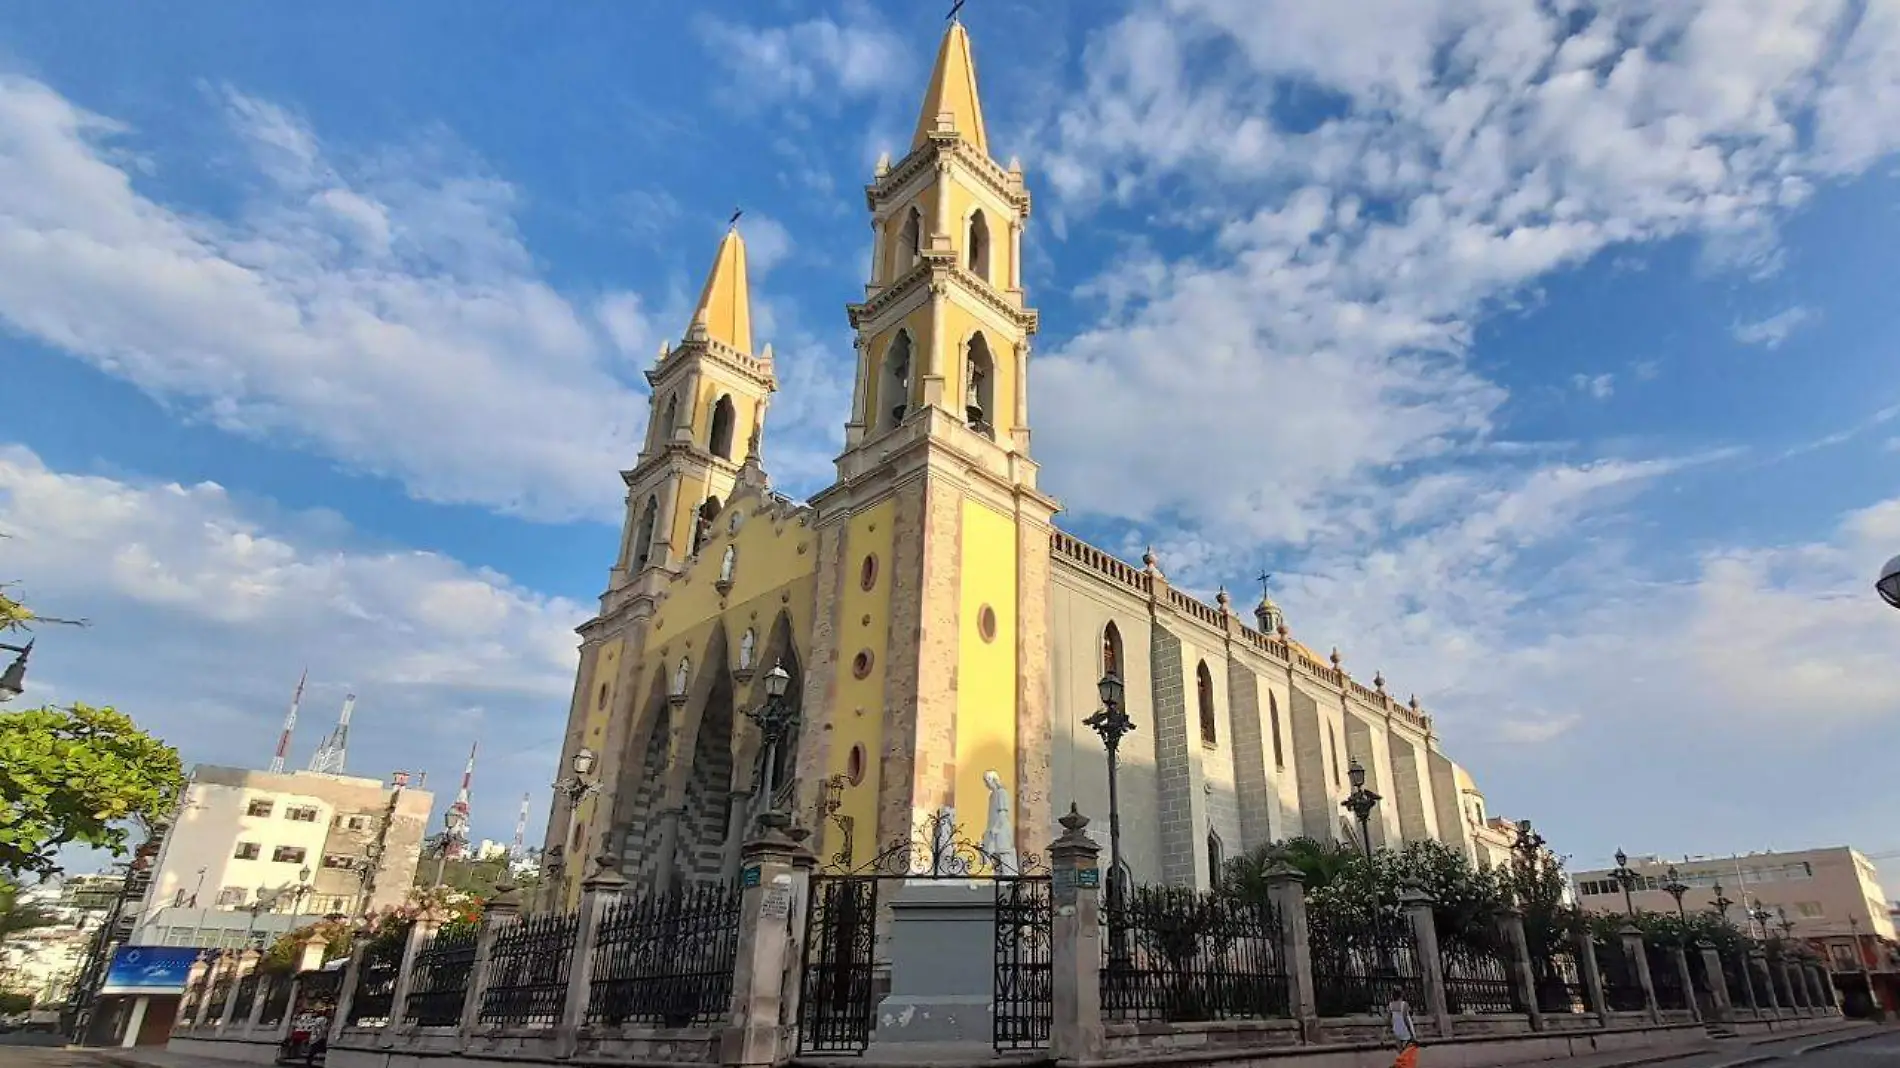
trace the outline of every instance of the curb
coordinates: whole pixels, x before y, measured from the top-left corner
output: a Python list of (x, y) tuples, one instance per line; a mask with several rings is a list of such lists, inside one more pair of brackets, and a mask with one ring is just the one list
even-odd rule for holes
[(1870, 1026), (1863, 1028), (1854, 1028), (1856, 1034), (1833, 1038), (1796, 1049), (1789, 1056), (1799, 1057), (1809, 1053), (1869, 1040), (1893, 1034), (1893, 1030), (1886, 1028)]
[(1645, 1054), (1624, 1059), (1597, 1063), (1593, 1068), (1640, 1068), (1644, 1066), (1660, 1064), (1705, 1055), (1716, 1051), (1717, 1047), (1711, 1045), (1682, 1048)]

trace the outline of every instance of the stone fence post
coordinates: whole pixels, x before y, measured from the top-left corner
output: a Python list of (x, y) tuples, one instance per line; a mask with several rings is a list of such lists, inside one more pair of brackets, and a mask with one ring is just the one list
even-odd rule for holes
[(1442, 953), (1437, 937), (1432, 897), (1420, 888), (1407, 885), (1400, 890), (1399, 903), (1411, 926), (1415, 941), (1427, 1010), (1435, 1021), (1437, 1036), (1449, 1039), (1453, 1035), (1445, 981)]
[(1089, 821), (1072, 803), (1070, 812), (1059, 820), (1065, 832), (1050, 846), (1051, 870), (1051, 965), (1052, 1009), (1051, 1056), (1061, 1063), (1085, 1063), (1100, 1059), (1104, 1043), (1101, 991), (1102, 941), (1100, 847), (1084, 833)]
[(1781, 1014), (1778, 996), (1767, 962), (1765, 951), (1757, 944), (1753, 944), (1749, 950), (1747, 956), (1751, 987), (1759, 980), (1762, 988), (1763, 998), (1758, 1003), (1758, 1013), (1765, 1013), (1777, 1019)]
[(1497, 913), (1497, 921), (1511, 951), (1511, 965), (1521, 1001), (1525, 1006), (1533, 1031), (1543, 1031), (1546, 1025), (1541, 1006), (1538, 1001), (1534, 974), (1530, 957), (1527, 938), (1521, 914), (1516, 908), (1507, 906)]
[(1648, 962), (1645, 940), (1641, 931), (1632, 923), (1626, 923), (1618, 932), (1622, 950), (1629, 959), (1643, 994), (1648, 1014), (1653, 1023), (1661, 1023), (1661, 1012)]
[(796, 960), (794, 930), (802, 930), (803, 908), (809, 902), (811, 855), (802, 843), (806, 832), (791, 833), (791, 816), (774, 808), (757, 817), (755, 836), (741, 847), (741, 900), (729, 1024), (719, 1038), (720, 1063), (729, 1066), (771, 1066), (790, 1059), (795, 1050), (796, 1027), (785, 1027), (786, 968)]
[(255, 968), (261, 956), (254, 947), (247, 946), (237, 957), (231, 981), (217, 1026), (220, 1031), (229, 1029), (235, 1018), (244, 978)]
[(1673, 964), (1676, 969), (1687, 1006), (1695, 1022), (1702, 1022), (1703, 1017), (1686, 951), (1681, 945), (1671, 947), (1670, 951)]
[(254, 970), (258, 977), (258, 981), (253, 988), (253, 995), (245, 1018), (244, 1035), (249, 1036), (255, 1033), (260, 1024), (262, 1014), (276, 983), (283, 977), (261, 972), (262, 964), (261, 959)]
[(207, 951), (207, 963), (204, 974), (204, 983), (203, 992), (194, 1008), (192, 1023), (193, 1028), (202, 1026), (210, 1014), (211, 1007), (219, 976), (228, 963), (228, 954), (221, 950), (214, 952)]
[(352, 949), (341, 979), (335, 1005), (334, 1015), (327, 1030), (327, 1043), (333, 1046), (338, 1042), (352, 1012), (361, 980), (361, 972), (370, 939), (367, 930), (358, 930), (352, 941)]
[(1593, 933), (1587, 927), (1577, 935), (1577, 954), (1589, 1006), (1597, 1014), (1599, 1026), (1607, 1028), (1609, 1021), (1610, 1011), (1603, 982), (1600, 962), (1596, 954), (1597, 943)]
[(432, 907), (423, 911), (412, 924), (407, 934), (392, 993), (388, 1019), (383, 1029), (382, 1045), (387, 1048), (394, 1045), (398, 1036), (413, 1029), (407, 1023), (407, 1003), (413, 984), (415, 966), (418, 956), (441, 924), (441, 915)]
[(466, 1050), (472, 1036), (478, 1031), (481, 1012), (490, 978), (492, 950), (501, 928), (518, 921), (521, 907), (521, 894), (515, 886), (508, 884), (497, 888), (499, 892), (486, 905), (478, 935), (460, 1020), (458, 1027), (459, 1045)]
[(1311, 1044), (1320, 1041), (1321, 1036), (1304, 899), (1303, 875), (1283, 862), (1276, 862), (1263, 873), (1269, 897), (1279, 914), (1282, 927), (1282, 962), (1287, 976), (1289, 992), (1289, 1012), (1299, 1023), (1303, 1042)]
[(1713, 1021), (1724, 1022), (1732, 1020), (1734, 1016), (1730, 993), (1727, 988), (1727, 982), (1722, 960), (1715, 946), (1707, 940), (1699, 940), (1695, 945), (1695, 951), (1700, 957), (1710, 996), (1710, 1014)]
[(561, 1019), (556, 1033), (557, 1057), (571, 1057), (577, 1050), (581, 1033), (585, 1029), (602, 920), (624, 897), (629, 883), (619, 872), (619, 860), (611, 848), (611, 831), (603, 834), (603, 850), (594, 872), (582, 881), (576, 924), (575, 942), (570, 959), (570, 970)]

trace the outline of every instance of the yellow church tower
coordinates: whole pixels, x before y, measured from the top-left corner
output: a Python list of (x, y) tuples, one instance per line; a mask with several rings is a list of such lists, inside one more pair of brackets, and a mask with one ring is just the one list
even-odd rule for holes
[[(866, 192), (874, 237), (873, 265), (864, 300), (848, 308), (858, 354), (854, 398), (835, 484), (813, 498), (820, 566), (837, 579), (819, 587), (804, 708), (828, 710), (829, 723), (801, 745), (799, 780), (807, 795), (826, 788), (852, 833), (850, 855), (860, 864), (882, 845), (910, 837), (924, 817), (950, 805), (972, 839), (986, 826), (992, 771), (1014, 800), (1016, 840), (1033, 850), (1049, 833), (1049, 700), (1047, 611), (1050, 523), (1058, 504), (1037, 490), (1027, 407), (1027, 366), (1038, 314), (1023, 303), (1020, 248), (1030, 203), (1019, 164), (999, 165), (990, 155), (969, 35), (953, 20), (938, 51), (910, 149), (895, 165), (882, 160)], [(835, 856), (843, 843), (826, 839), (822, 852)]]

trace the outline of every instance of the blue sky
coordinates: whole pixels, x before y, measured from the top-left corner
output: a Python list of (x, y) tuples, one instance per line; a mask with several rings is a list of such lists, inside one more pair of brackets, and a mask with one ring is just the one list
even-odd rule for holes
[[(1582, 865), (1614, 851), (1678, 853), (1838, 843), (1897, 850), (1900, 618), (1873, 600), (1872, 572), (1900, 546), (1900, 299), (1900, 13), (1851, 0), (1581, 4), (1143, 0), (1097, 4), (976, 0), (967, 8), (994, 151), (1022, 158), (1035, 199), (1026, 280), (1044, 319), (1031, 386), (1036, 455), (1073, 531), (1133, 558), (1152, 541), (1172, 578), (1207, 595), (1270, 568), (1296, 637), (1422, 698), (1500, 812), (1531, 816)], [(206, 762), (263, 761), (299, 669), (312, 669), (297, 755), (304, 758), (348, 689), (359, 693), (355, 770), (425, 769), (443, 786), (480, 736), (476, 833), (506, 838), (522, 791), (533, 792), (538, 839), (580, 620), (599, 591), (617, 538), (618, 482), (645, 425), (643, 369), (683, 319), (728, 214), (745, 208), (758, 332), (780, 359), (765, 458), (780, 488), (801, 496), (824, 484), (848, 405), (851, 347), (842, 309), (862, 284), (869, 241), (860, 190), (881, 151), (905, 148), (942, 15), (912, 3), (567, 4), (552, 18), (498, 3), (268, 7), (121, 5), (110, 20), (32, 6), (0, 25), (0, 504), (0, 567), (42, 610), (95, 623), (44, 635), (28, 699), (115, 701)]]

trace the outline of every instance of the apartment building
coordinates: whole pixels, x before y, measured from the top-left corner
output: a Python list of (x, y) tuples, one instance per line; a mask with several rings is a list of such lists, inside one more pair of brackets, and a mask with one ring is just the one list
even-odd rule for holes
[[(1629, 858), (1629, 867), (1637, 877), (1630, 896), (1637, 910), (1672, 913), (1678, 906), (1664, 889), (1672, 865), (1687, 889), (1682, 904), (1690, 911), (1709, 911), (1718, 893), (1735, 903), (1728, 912), (1732, 921), (1744, 922), (1743, 910), (1761, 906), (1770, 912), (1770, 923), (1780, 935), (1785, 913), (1789, 937), (1813, 939), (1859, 935), (1892, 940), (1896, 933), (1875, 865), (1854, 848), (1843, 846), (1803, 851), (1673, 859), (1651, 856)], [(1623, 891), (1611, 868), (1576, 872), (1579, 902), (1588, 912), (1622, 912), (1625, 906)]]
[(402, 772), (389, 781), (309, 771), (278, 773), (202, 765), (195, 768), (157, 863), (132, 941), (139, 944), (230, 946), (269, 939), (328, 914), (351, 916), (403, 903), (412, 884), (433, 802), (430, 792), (409, 788)]

